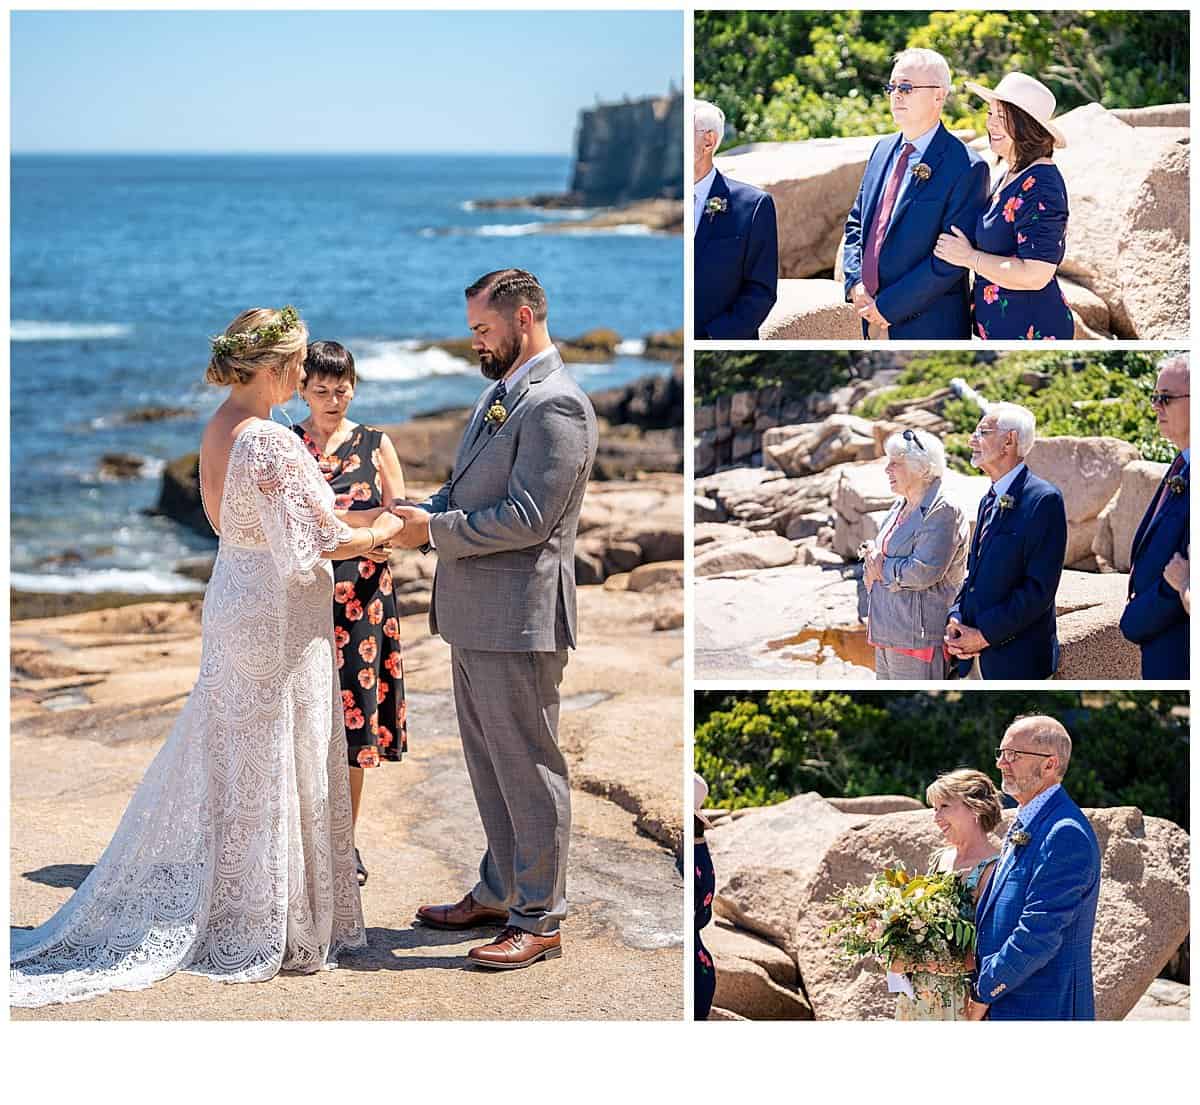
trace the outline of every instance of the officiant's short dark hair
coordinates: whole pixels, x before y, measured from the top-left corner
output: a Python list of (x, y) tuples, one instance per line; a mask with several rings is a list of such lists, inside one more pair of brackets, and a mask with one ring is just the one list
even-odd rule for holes
[(317, 377), (323, 377), (346, 381), (352, 387), (356, 387), (356, 373), (354, 359), (350, 351), (337, 342), (325, 340), (317, 340), (308, 345), (303, 368), (303, 386)]
[(499, 310), (506, 310), (513, 313), (521, 306), (528, 306), (537, 321), (544, 322), (547, 318), (547, 302), (545, 292), (535, 275), (525, 270), (509, 268), (487, 273), (479, 278), (465, 290), (465, 297), (469, 300), (484, 293), (488, 294), (488, 304)]

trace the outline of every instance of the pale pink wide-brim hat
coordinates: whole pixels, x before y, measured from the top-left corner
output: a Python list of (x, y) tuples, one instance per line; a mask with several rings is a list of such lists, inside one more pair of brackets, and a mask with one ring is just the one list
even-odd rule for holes
[(694, 772), (694, 815), (707, 828), (712, 828), (711, 823), (707, 816), (702, 812), (702, 808), (707, 798), (709, 789), (707, 783), (698, 773)]
[(1056, 98), (1049, 88), (1034, 78), (1018, 72), (1005, 75), (995, 89), (989, 89), (971, 81), (964, 82), (967, 89), (989, 102), (1000, 101), (1014, 105), (1024, 111), (1050, 133), (1054, 140), (1055, 148), (1065, 148), (1068, 142), (1062, 132), (1052, 121), (1056, 105)]

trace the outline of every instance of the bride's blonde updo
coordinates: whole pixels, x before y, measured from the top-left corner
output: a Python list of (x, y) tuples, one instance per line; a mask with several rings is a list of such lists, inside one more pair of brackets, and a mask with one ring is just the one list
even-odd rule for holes
[(988, 834), (1000, 823), (1002, 816), (1002, 806), (999, 792), (990, 778), (982, 772), (972, 769), (960, 769), (940, 775), (926, 790), (926, 802), (932, 806), (939, 800), (960, 800), (975, 816), (982, 830)]
[(308, 334), (306, 326), (292, 306), (280, 309), (253, 308), (243, 312), (232, 321), (222, 335), (212, 340), (212, 354), (204, 376), (207, 382), (218, 386), (247, 385), (262, 368), (282, 377), (288, 363), (306, 351)]

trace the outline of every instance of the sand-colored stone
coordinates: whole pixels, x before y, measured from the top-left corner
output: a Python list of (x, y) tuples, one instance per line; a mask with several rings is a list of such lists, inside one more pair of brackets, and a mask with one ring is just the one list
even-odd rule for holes
[[(1058, 487), (1063, 496), (1068, 522), (1072, 524), (1096, 518), (1119, 488), (1123, 470), (1141, 457), (1136, 445), (1111, 437), (1062, 436), (1039, 438), (1026, 459), (1030, 471)], [(1079, 557), (1067, 556), (1068, 564)]]
[(861, 322), (852, 304), (846, 302), (843, 285), (838, 280), (818, 279), (783, 279), (778, 282), (776, 302), (759, 329), (759, 339), (764, 340), (821, 340), (838, 341), (863, 339)]
[(742, 570), (781, 567), (792, 563), (796, 557), (796, 548), (785, 538), (772, 534), (724, 545), (697, 555), (694, 562), (694, 571), (697, 576), (707, 576)]
[(899, 812), (924, 809), (923, 804), (915, 798), (901, 795), (871, 795), (855, 797), (833, 797), (826, 799), (830, 804), (845, 813), (878, 815)]
[(1121, 475), (1119, 490), (1099, 516), (1099, 524), (1092, 548), (1097, 556), (1120, 572), (1128, 572), (1130, 568), (1130, 552), (1136, 531), (1168, 467), (1165, 463), (1136, 460), (1127, 465)]
[(693, 539), (694, 545), (697, 550), (715, 547), (737, 541), (747, 540), (751, 535), (750, 531), (742, 526), (725, 523), (696, 523), (693, 530)]
[(719, 960), (735, 958), (750, 962), (762, 968), (776, 984), (794, 990), (799, 984), (798, 970), (792, 957), (775, 944), (761, 937), (718, 920), (702, 932), (702, 941), (713, 956)]
[(1093, 340), (1111, 337), (1111, 321), (1109, 308), (1100, 297), (1080, 284), (1063, 276), (1058, 276), (1058, 283), (1063, 295), (1075, 318), (1076, 327), (1074, 336), (1076, 340)]
[(1138, 648), (1121, 635), (1118, 624), (1126, 602), (1128, 579), (1126, 574), (1071, 571), (1067, 569), (1062, 574), (1056, 597), (1057, 632), (1060, 648), (1060, 663), (1055, 679), (1140, 679), (1140, 656)]
[(763, 443), (764, 465), (770, 457), (771, 468), (776, 468), (789, 477), (804, 477), (842, 463), (873, 458), (875, 454), (873, 423), (867, 419), (844, 413), (835, 413), (818, 422), (773, 429), (765, 433)]
[(717, 976), (714, 1003), (749, 1020), (813, 1020), (812, 1010), (804, 996), (796, 990), (784, 987), (775, 982), (764, 968), (753, 962), (735, 957), (719, 957), (714, 953)]

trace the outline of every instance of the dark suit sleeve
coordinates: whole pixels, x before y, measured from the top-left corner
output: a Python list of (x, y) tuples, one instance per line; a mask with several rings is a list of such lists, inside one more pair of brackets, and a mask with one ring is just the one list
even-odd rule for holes
[(741, 286), (738, 296), (729, 308), (709, 321), (705, 337), (712, 339), (738, 339), (752, 333), (756, 338), (758, 329), (775, 303), (777, 295), (778, 253), (776, 214), (773, 198), (764, 192), (757, 201), (751, 220)]
[[(881, 288), (875, 299), (877, 308), (890, 325), (895, 325), (919, 313), (935, 300), (948, 292), (965, 275), (962, 267), (950, 265), (934, 256), (932, 241), (929, 254), (916, 266), (886, 288)], [(955, 225), (971, 238), (974, 234), (978, 214), (986, 203), (988, 191), (988, 167), (981, 161), (970, 165), (955, 183), (948, 199), (942, 226), (942, 233), (949, 233)]]
[[(1157, 578), (1154, 585), (1140, 591), (1127, 603), (1120, 621), (1121, 634), (1129, 641), (1139, 644), (1146, 643), (1175, 626), (1188, 620), (1179, 593), (1162, 578), (1161, 572), (1170, 556), (1157, 566)], [(1172, 551), (1188, 556), (1189, 527), (1185, 524)]]
[(1078, 822), (1066, 820), (1054, 825), (1040, 846), (1037, 864), (1030, 877), (1021, 914), (1012, 933), (996, 952), (981, 959), (976, 984), (977, 996), (983, 1003), (990, 1003), (1016, 988), (1049, 962), (1062, 946), (1064, 930), (1073, 922), (1097, 875), (1097, 859), (1089, 836)]
[(570, 394), (553, 397), (526, 418), (513, 462), (506, 497), (493, 505), (473, 511), (454, 509), (431, 515), (430, 524), (431, 540), (440, 558), (459, 559), (530, 547), (544, 542), (563, 515), (581, 471), (588, 462), (588, 417), (582, 402)]
[(863, 190), (870, 163), (868, 161), (868, 166), (845, 224), (843, 254), (844, 288), (846, 301), (851, 301), (853, 288), (861, 282), (862, 254), (864, 231), (862, 223), (862, 215), (864, 207), (864, 195)]
[(980, 612), (976, 618), (976, 625), (990, 645), (1001, 645), (1030, 625), (1048, 606), (1053, 606), (1063, 566), (1067, 542), (1067, 522), (1064, 505), (1060, 492), (1042, 494), (1034, 506), (1025, 531), (1029, 536), (1026, 548), (1026, 562), (1024, 578), (1002, 603)]

